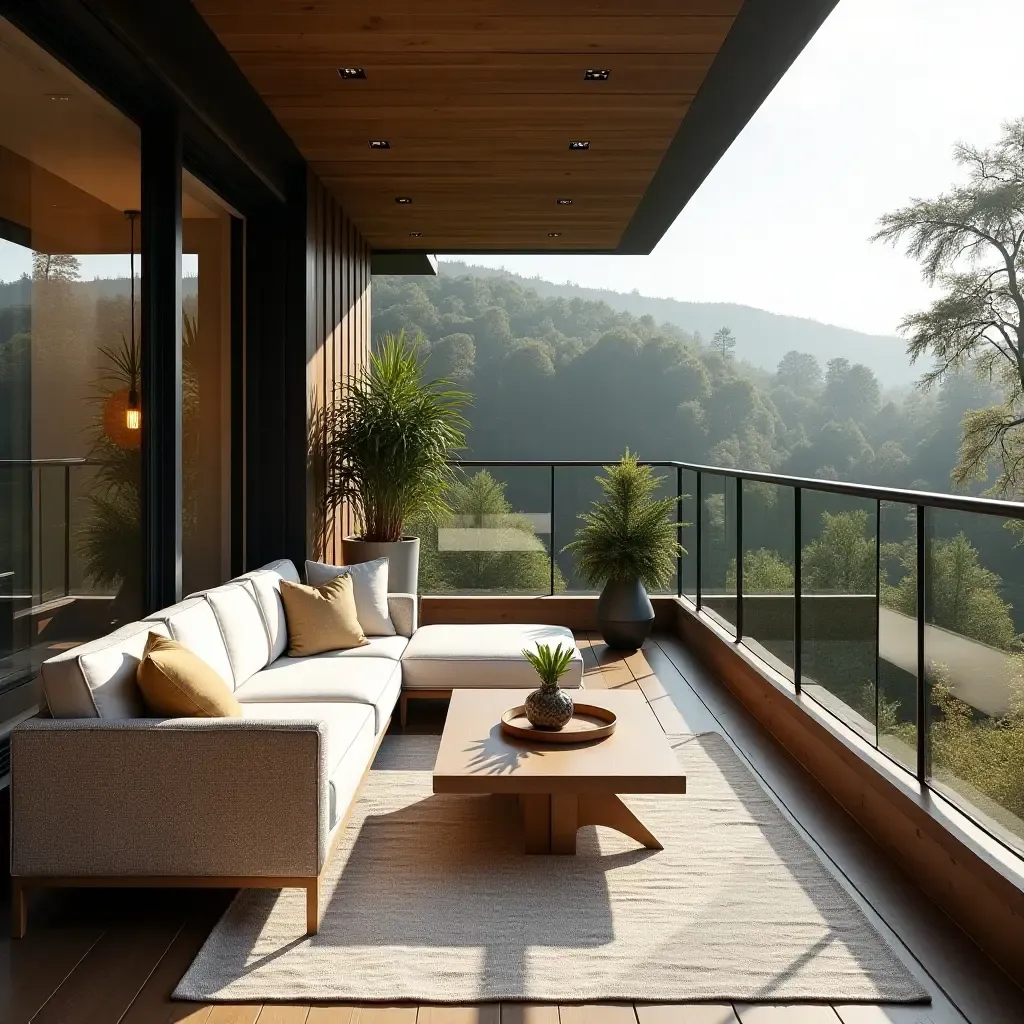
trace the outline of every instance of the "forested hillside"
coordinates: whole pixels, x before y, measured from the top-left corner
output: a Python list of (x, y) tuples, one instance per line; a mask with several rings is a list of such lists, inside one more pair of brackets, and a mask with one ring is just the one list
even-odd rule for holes
[[(597, 301), (544, 295), (507, 276), (374, 279), (374, 333), (402, 330), (421, 339), (429, 376), (451, 378), (473, 394), (467, 459), (614, 460), (628, 447), (646, 460), (673, 460), (948, 492), (965, 412), (1000, 401), (994, 387), (968, 374), (950, 376), (940, 388), (888, 397), (869, 366), (839, 357), (821, 364), (816, 353), (788, 347), (770, 372), (737, 359), (733, 325), (725, 320), (705, 339)], [(1002, 665), (1001, 677), (975, 681), (973, 672), (929, 662), (932, 765), (936, 778), (986, 811), (1024, 849), (1024, 746), (1024, 614), (1024, 551), (999, 518), (935, 511), (927, 517), (930, 587), (926, 615), (930, 626), (959, 637)], [(592, 468), (560, 468), (553, 482), (546, 468), (467, 467), (449, 493), (450, 515), (409, 526), (423, 540), (421, 584), (425, 592), (540, 594), (585, 587), (564, 545), (573, 537), (578, 515), (598, 495)], [(743, 490), (744, 594), (784, 595), (793, 593), (796, 558), (801, 560), (803, 594), (868, 600), (873, 615), (876, 586), (891, 629), (913, 636), (918, 609), (913, 508), (803, 490), (801, 551), (795, 550), (792, 490), (749, 483)], [(874, 621), (803, 641), (804, 690), (828, 705), (897, 760), (911, 764), (916, 740), (915, 674), (877, 656)], [(702, 581), (706, 607), (729, 618), (737, 583), (735, 483), (705, 473), (700, 508), (694, 499), (694, 475), (686, 473), (683, 541), (693, 554), (695, 518), (702, 521)], [(771, 635), (754, 635), (783, 666), (793, 663), (792, 628), (782, 610)], [(696, 560), (684, 558), (681, 590), (692, 595)], [(675, 474), (665, 470), (666, 493), (675, 493)], [(554, 487), (553, 538), (547, 522)], [(984, 691), (983, 701), (970, 696), (974, 683)]]
[[(508, 277), (442, 276), (434, 278), (381, 277), (374, 280), (374, 329), (422, 336), (432, 374), (451, 376), (474, 394), (470, 453), (480, 459), (609, 459), (630, 447), (649, 459), (677, 459), (743, 468), (948, 491), (964, 411), (991, 403), (991, 388), (971, 377), (958, 378), (928, 395), (912, 390), (888, 399), (876, 374), (865, 365), (839, 358), (822, 365), (815, 353), (789, 349), (771, 373), (735, 359), (726, 334), (700, 339), (672, 325), (614, 310), (604, 302), (544, 296)], [(715, 330), (733, 331), (726, 321)]]
[(573, 283), (557, 283), (534, 277), (526, 278), (503, 270), (443, 259), (439, 263), (438, 274), (456, 277), (468, 275), (485, 278), (505, 278), (537, 292), (540, 296), (604, 302), (616, 310), (638, 317), (646, 315), (709, 339), (723, 323), (729, 323), (736, 337), (738, 354), (758, 367), (773, 369), (787, 350), (796, 349), (814, 352), (823, 364), (832, 358), (842, 357), (863, 362), (883, 377), (887, 387), (909, 386), (919, 374), (906, 356), (903, 342), (898, 337), (874, 335), (809, 319), (779, 314), (737, 303), (690, 302), (641, 294), (638, 290), (623, 292), (587, 287)]

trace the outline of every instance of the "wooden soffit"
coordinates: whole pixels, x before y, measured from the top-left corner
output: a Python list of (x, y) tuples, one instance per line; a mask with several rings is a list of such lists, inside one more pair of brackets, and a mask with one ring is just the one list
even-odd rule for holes
[[(648, 252), (837, 0), (490, 0), (195, 0), (197, 8), (316, 172), (338, 199), (375, 250), (426, 250), (432, 252)], [(700, 104), (707, 108), (700, 137), (687, 139), (682, 129)], [(361, 68), (366, 78), (342, 79), (338, 68)], [(610, 71), (607, 80), (586, 80), (587, 69)], [(388, 149), (371, 149), (370, 140), (387, 141)], [(572, 150), (570, 142), (589, 142), (588, 150)]]

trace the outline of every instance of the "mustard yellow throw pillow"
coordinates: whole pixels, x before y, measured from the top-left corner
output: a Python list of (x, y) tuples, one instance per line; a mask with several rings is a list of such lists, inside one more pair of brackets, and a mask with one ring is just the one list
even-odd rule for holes
[(137, 673), (137, 681), (149, 710), (156, 716), (177, 717), (241, 717), (241, 707), (228, 685), (211, 666), (182, 644), (155, 633), (150, 632)]
[(286, 581), (281, 581), (281, 596), (284, 607), (289, 639), (288, 655), (292, 657), (307, 656), (329, 651), (363, 646), (369, 643), (358, 620), (351, 576), (346, 574), (315, 588)]

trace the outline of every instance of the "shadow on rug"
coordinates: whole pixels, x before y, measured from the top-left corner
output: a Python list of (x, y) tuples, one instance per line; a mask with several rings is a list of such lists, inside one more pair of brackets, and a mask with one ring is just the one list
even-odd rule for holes
[(525, 856), (515, 797), (433, 796), (430, 781), (438, 737), (398, 736), (386, 739), (328, 868), (322, 895), (323, 922), (318, 936), (304, 937), (304, 894), (300, 891), (244, 890), (236, 897), (173, 994), (176, 998), (209, 1001), (406, 1001), (447, 1004), (486, 1001), (734, 1001), (921, 1002), (928, 998), (918, 982), (765, 793), (721, 735), (670, 737), (689, 784), (687, 796), (629, 796), (624, 798), (666, 846), (662, 851), (645, 850), (621, 834), (590, 826), (580, 831), (577, 857)]

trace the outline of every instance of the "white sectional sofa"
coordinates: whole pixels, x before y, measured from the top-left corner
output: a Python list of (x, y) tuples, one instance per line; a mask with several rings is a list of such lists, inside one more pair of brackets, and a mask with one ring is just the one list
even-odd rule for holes
[[(37, 886), (136, 885), (300, 887), (307, 891), (307, 931), (316, 933), (319, 922), (319, 878), (403, 691), (435, 697), (462, 686), (534, 686), (536, 678), (520, 650), (537, 642), (573, 642), (571, 631), (553, 626), (429, 626), (417, 629), (414, 595), (387, 595), (394, 635), (372, 636), (368, 646), (301, 658), (289, 658), (280, 580), (300, 580), (293, 563), (282, 559), (48, 660), (40, 673), (51, 717), (25, 722), (12, 736), (11, 839), (14, 935), (25, 933), (25, 889)], [(149, 632), (171, 636), (207, 661), (232, 687), (244, 713), (241, 718), (148, 719), (134, 676)], [(577, 650), (564, 686), (582, 685), (582, 660)]]

